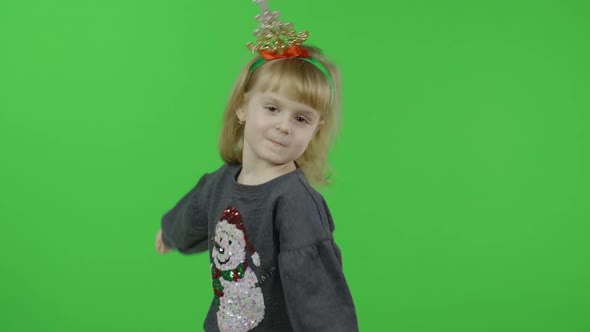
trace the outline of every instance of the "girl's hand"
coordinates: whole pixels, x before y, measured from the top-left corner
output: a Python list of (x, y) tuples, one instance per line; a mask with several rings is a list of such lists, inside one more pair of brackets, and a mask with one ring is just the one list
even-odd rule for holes
[(163, 243), (162, 238), (162, 231), (161, 229), (157, 232), (156, 239), (156, 249), (159, 254), (165, 254), (167, 253), (172, 250)]

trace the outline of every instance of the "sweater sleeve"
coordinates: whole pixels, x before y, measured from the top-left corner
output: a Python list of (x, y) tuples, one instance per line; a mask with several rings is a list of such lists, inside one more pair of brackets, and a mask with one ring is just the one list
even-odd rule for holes
[(279, 228), (281, 247), (278, 260), (280, 274), (287, 310), (291, 325), (294, 331), (336, 331), (341, 332), (358, 331), (358, 324), (352, 297), (343, 272), (340, 251), (333, 239), (332, 234), (334, 228), (329, 211), (323, 200), (317, 199), (307, 206), (301, 206), (301, 202), (291, 202), (289, 207), (280, 209), (277, 217), (281, 219)]
[(182, 198), (173, 208), (163, 215), (161, 222), (162, 236), (162, 240), (168, 247), (175, 249), (184, 254), (198, 253), (207, 250), (208, 242), (208, 221), (207, 214), (209, 199), (209, 184), (207, 180), (207, 175), (203, 175), (195, 187)]

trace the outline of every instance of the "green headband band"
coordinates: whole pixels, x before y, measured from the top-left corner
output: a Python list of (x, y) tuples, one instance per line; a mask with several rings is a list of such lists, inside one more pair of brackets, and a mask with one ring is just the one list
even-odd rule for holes
[[(314, 66), (321, 71), (328, 81), (330, 87), (331, 93), (331, 98), (330, 102), (332, 103), (334, 99), (334, 87), (332, 78), (329, 72), (325, 66), (321, 62), (314, 58), (310, 57), (309, 58), (305, 57), (297, 57), (297, 58), (305, 61), (310, 63)], [(250, 75), (260, 66), (267, 60), (261, 57), (256, 60), (252, 65), (249, 72)], [(271, 61), (273, 60), (268, 60)]]

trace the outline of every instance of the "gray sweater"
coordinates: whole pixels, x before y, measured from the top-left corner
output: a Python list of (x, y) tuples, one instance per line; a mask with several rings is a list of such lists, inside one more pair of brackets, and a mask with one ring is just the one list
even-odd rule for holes
[(329, 210), (323, 197), (311, 187), (299, 168), (263, 184), (252, 186), (239, 184), (236, 180), (242, 165), (226, 164), (216, 171), (202, 176), (197, 185), (178, 202), (175, 207), (162, 217), (162, 240), (168, 246), (186, 254), (201, 252), (208, 249), (211, 266), (213, 297), (204, 325), (205, 331), (336, 331), (340, 332), (359, 331), (353, 301), (343, 273), (340, 251), (333, 238), (334, 224)]

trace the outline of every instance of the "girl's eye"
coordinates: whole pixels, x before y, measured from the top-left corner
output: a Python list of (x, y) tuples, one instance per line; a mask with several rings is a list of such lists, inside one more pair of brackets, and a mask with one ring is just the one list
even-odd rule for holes
[(274, 112), (278, 110), (277, 107), (273, 106), (268, 105), (270, 106), (265, 106), (266, 109), (271, 112)]
[(298, 116), (294, 119), (297, 119), (295, 120), (301, 123), (309, 123), (307, 119), (306, 118), (301, 116)]

